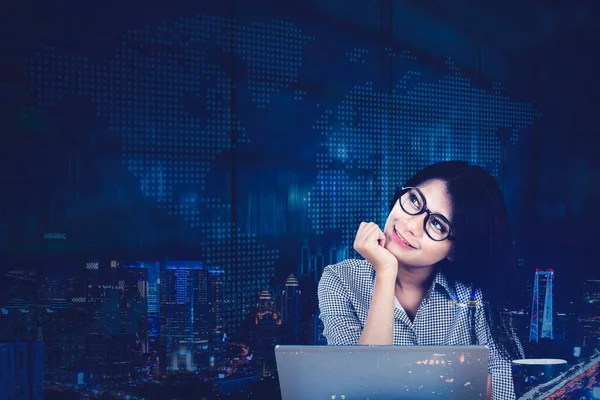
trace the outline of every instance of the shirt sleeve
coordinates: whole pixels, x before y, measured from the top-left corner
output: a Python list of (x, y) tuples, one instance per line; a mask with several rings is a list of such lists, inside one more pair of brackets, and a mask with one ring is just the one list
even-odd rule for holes
[(327, 341), (328, 345), (356, 345), (362, 333), (362, 328), (358, 318), (349, 299), (348, 290), (336, 272), (331, 266), (327, 266), (324, 270), (318, 286), (318, 301), (320, 312), (319, 316), (323, 323), (324, 327), (323, 334)]
[[(496, 341), (492, 339), (490, 328), (485, 317), (483, 305), (480, 303), (477, 308), (476, 317), (476, 333), (479, 344), (488, 346), (489, 350), (489, 360), (488, 371), (492, 376), (492, 400), (512, 400), (516, 399), (512, 377), (511, 360), (503, 358), (497, 346)], [(521, 357), (524, 358), (523, 348), (512, 326), (510, 333), (517, 344)]]

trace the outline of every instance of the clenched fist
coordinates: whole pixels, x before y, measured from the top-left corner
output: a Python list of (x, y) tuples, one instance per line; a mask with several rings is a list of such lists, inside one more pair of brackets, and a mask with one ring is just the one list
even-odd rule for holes
[(398, 262), (395, 256), (385, 248), (386, 239), (384, 234), (377, 224), (370, 222), (371, 223), (362, 222), (357, 232), (354, 244), (354, 249), (365, 258), (368, 262), (372, 264), (376, 271), (377, 275), (390, 275), (396, 277), (398, 266)]

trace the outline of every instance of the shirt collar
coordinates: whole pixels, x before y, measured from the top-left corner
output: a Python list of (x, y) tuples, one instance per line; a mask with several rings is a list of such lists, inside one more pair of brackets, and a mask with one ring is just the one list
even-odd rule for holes
[(445, 289), (445, 290), (450, 298), (455, 298), (456, 295), (454, 294), (455, 290), (450, 285), (447, 279), (440, 269), (438, 268), (435, 276), (433, 281), (432, 288), (433, 289), (438, 285)]

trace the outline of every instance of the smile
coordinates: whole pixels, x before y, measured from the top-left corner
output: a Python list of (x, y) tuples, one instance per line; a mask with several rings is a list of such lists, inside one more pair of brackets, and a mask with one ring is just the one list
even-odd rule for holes
[(407, 241), (394, 227), (394, 240), (402, 247), (412, 249), (417, 249)]

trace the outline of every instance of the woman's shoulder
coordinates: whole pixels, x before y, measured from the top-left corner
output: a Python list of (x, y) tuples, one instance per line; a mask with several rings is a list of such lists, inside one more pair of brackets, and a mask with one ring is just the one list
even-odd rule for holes
[(325, 267), (325, 270), (328, 270), (340, 276), (344, 276), (353, 277), (364, 275), (371, 275), (374, 273), (374, 269), (372, 265), (367, 261), (363, 259), (348, 259), (337, 263), (329, 265)]
[(470, 301), (474, 301), (481, 302), (483, 298), (483, 294), (481, 289), (473, 285), (473, 284), (460, 281), (451, 281), (446, 279), (442, 272), (440, 272), (441, 277), (446, 284), (450, 291), (453, 292), (452, 295), (459, 303), (466, 303)]
[(319, 283), (318, 295), (321, 303), (325, 304), (329, 299), (336, 302), (340, 301), (348, 295), (355, 301), (364, 302), (369, 299), (373, 289), (375, 277), (375, 271), (372, 265), (365, 260), (355, 259), (348, 259), (335, 264), (328, 265), (324, 270)]
[(368, 261), (359, 259), (348, 259), (338, 263), (329, 265), (325, 267), (321, 280), (328, 279), (326, 280), (333, 279), (340, 281), (349, 287), (354, 287), (358, 285), (362, 286), (372, 284), (375, 271), (373, 267)]

